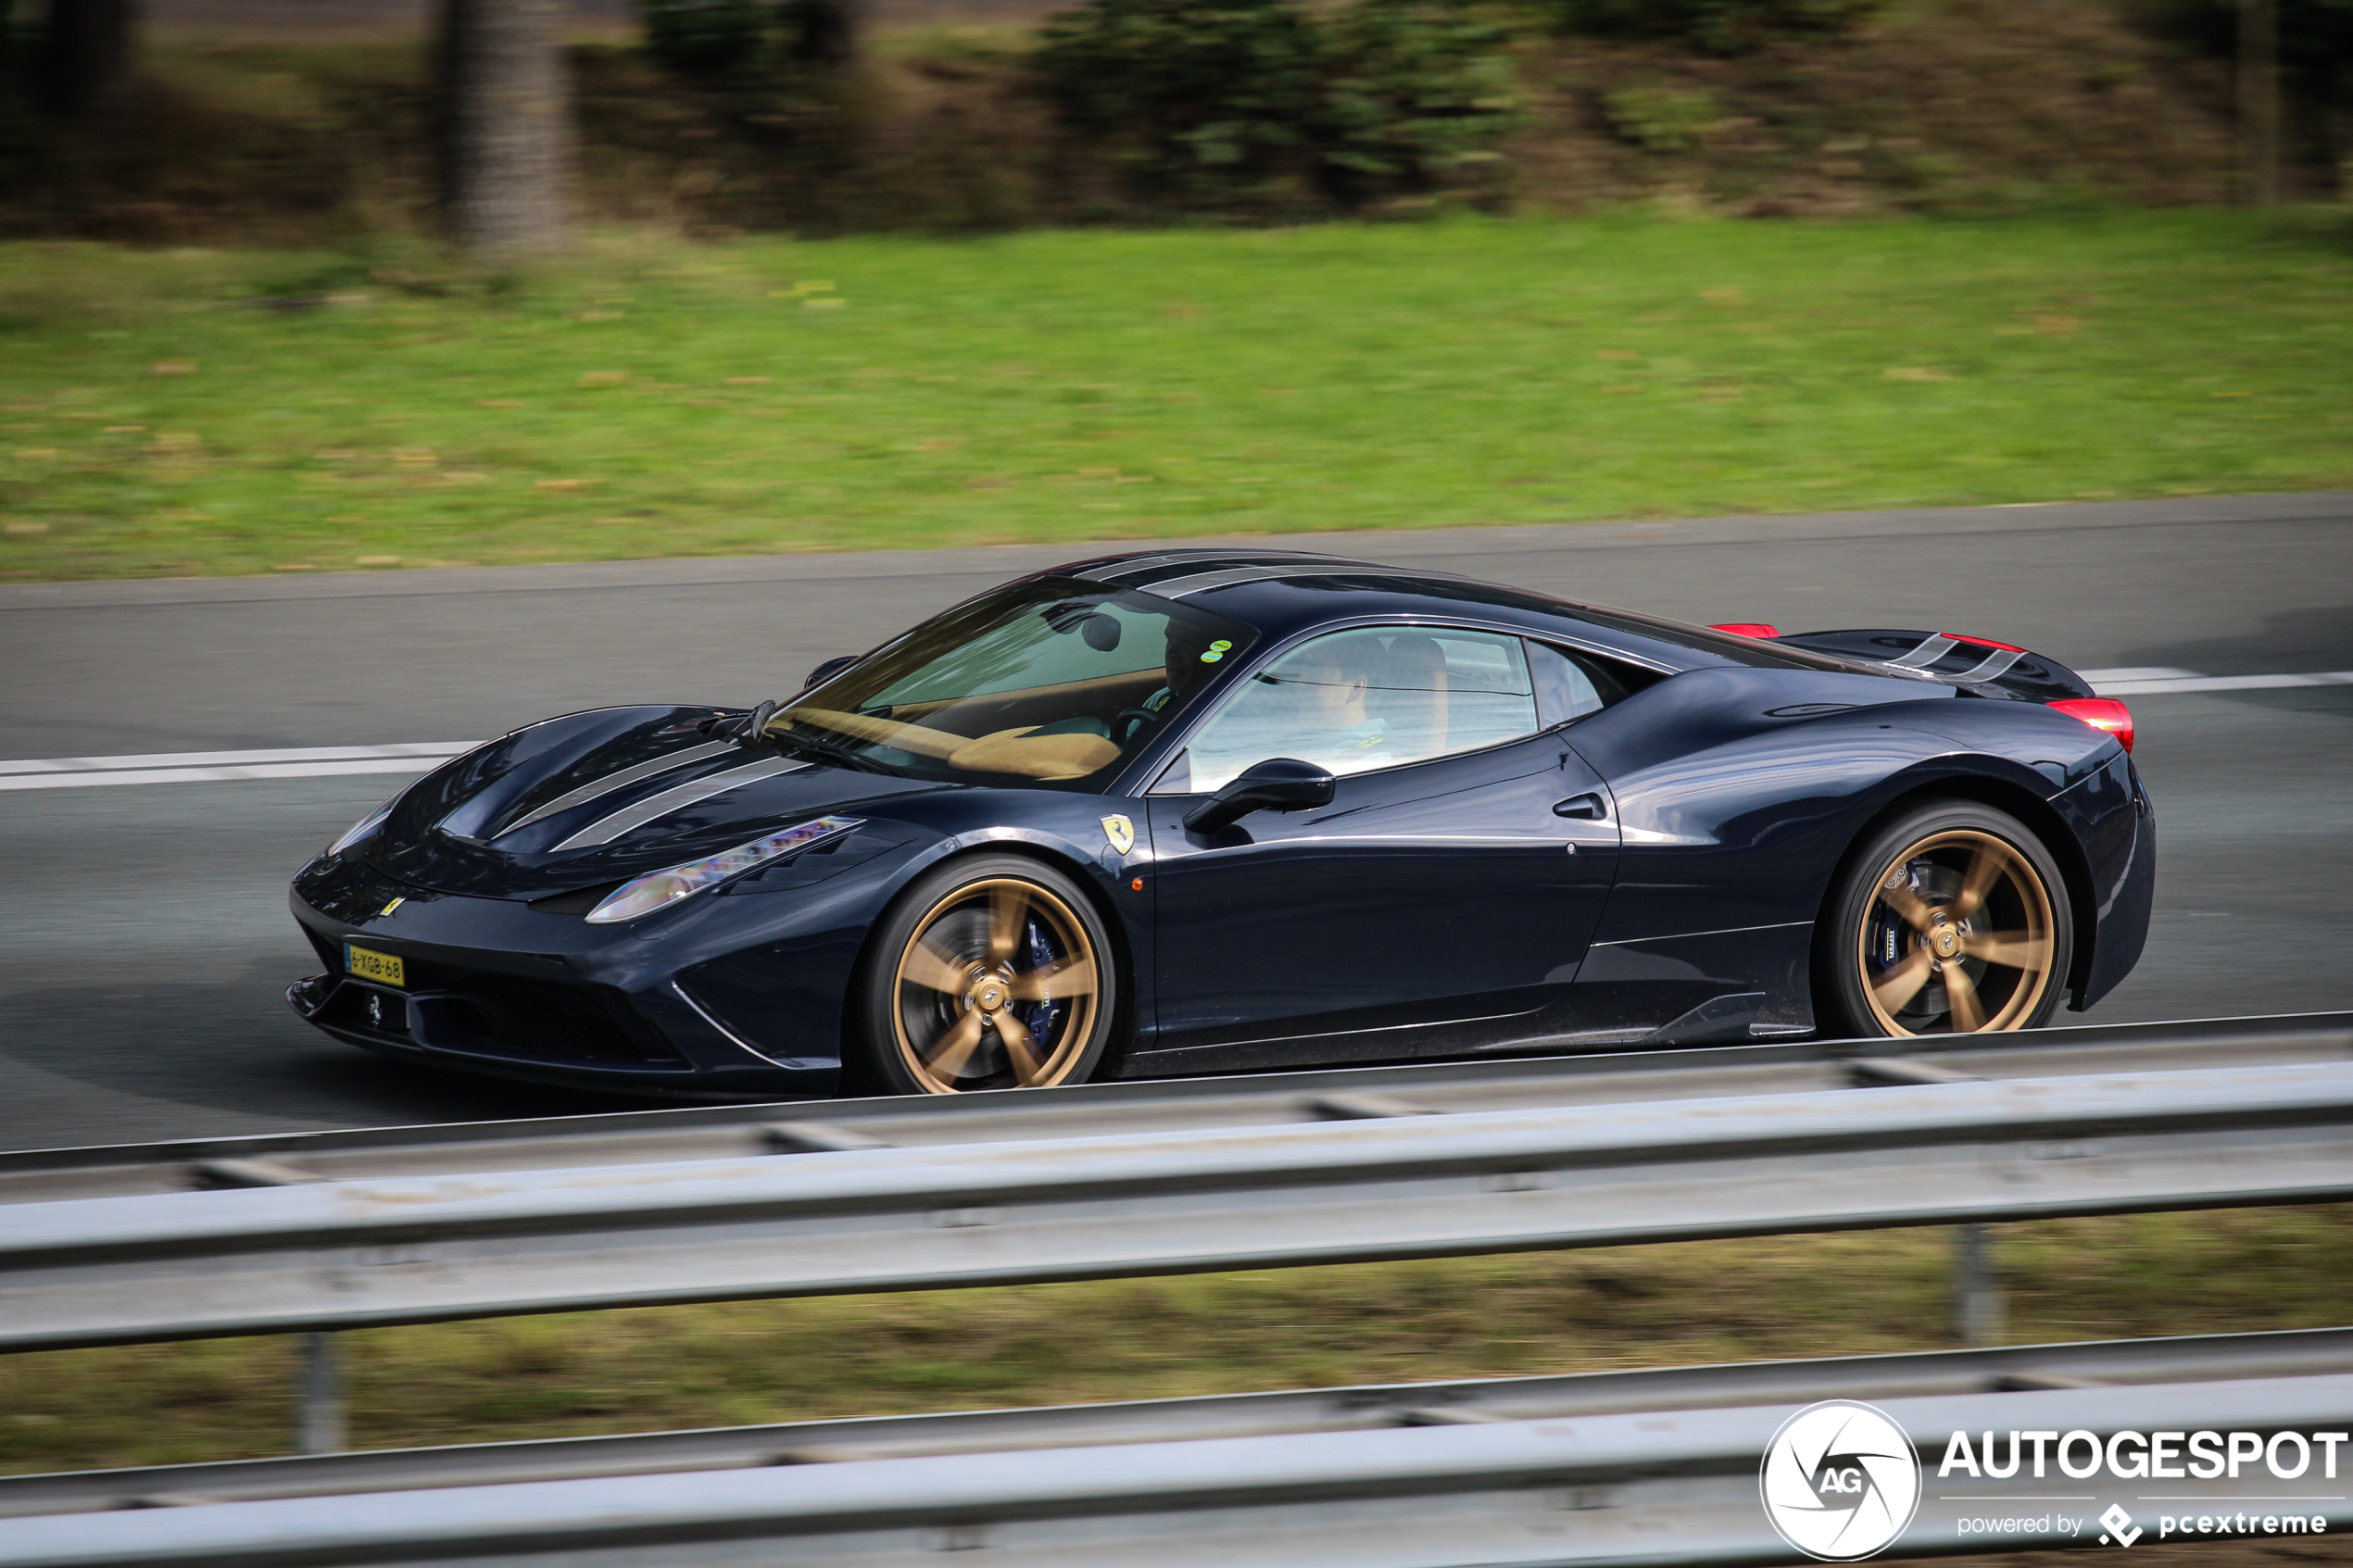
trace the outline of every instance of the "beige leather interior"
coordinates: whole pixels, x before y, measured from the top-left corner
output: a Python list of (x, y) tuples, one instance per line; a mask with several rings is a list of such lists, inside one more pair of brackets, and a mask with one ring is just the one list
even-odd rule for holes
[(951, 766), (971, 771), (1013, 774), (1049, 780), (1084, 777), (1117, 759), (1119, 747), (1106, 737), (1079, 732), (1033, 736), (1027, 727), (997, 732), (965, 744), (947, 758)]

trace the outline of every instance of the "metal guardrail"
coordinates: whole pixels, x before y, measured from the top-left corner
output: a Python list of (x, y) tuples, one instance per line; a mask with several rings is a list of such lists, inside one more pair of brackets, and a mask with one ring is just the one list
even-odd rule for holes
[(2353, 1198), (2353, 1061), (2296, 1065), (2133, 1073), (1323, 1122), (1315, 1123), (362, 1181), (13, 1205), (0, 1232), (0, 1348), (23, 1349), (697, 1300), (1115, 1276), (1844, 1229)]
[(883, 1145), (911, 1148), (1273, 1125), (1367, 1116), (1407, 1108), (1443, 1113), (1818, 1091), (1892, 1081), (1879, 1064), (1898, 1050), (1919, 1082), (1944, 1073), (1995, 1079), (2353, 1060), (2353, 1011), (2183, 1022), (2079, 1026), (1982, 1038), (1806, 1042), (1532, 1057), (1226, 1077), (1110, 1083), (1057, 1088), (1049, 1094), (889, 1098), (813, 1103), (711, 1106), (516, 1121), (282, 1134), (0, 1153), (0, 1204), (183, 1191), (191, 1187), (489, 1173), (715, 1159)]
[(1577, 1421), (1602, 1415), (1804, 1404), (1829, 1398), (1870, 1400), (2052, 1388), (2224, 1382), (2353, 1374), (2353, 1328), (2028, 1346), (1170, 1399), (1084, 1405), (818, 1421), (726, 1428), (357, 1452), (0, 1477), (0, 1519), (67, 1513), (809, 1464), (1535, 1420)]
[[(1791, 1560), (1758, 1503), (1759, 1460), (1791, 1406), (1785, 1402), (1536, 1419), (768, 1466), (16, 1518), (0, 1536), (0, 1568), (232, 1568), (336, 1564), (673, 1568), (819, 1561), (852, 1568), (931, 1562), (938, 1551), (982, 1549), (1026, 1568), (1495, 1568), (1504, 1565), (1743, 1563)], [(2342, 1431), (2353, 1423), (2353, 1375), (2341, 1374), (1902, 1398), (1879, 1400), (1927, 1461), (1919, 1514), (1884, 1557), (2088, 1543), (2115, 1504), (2147, 1528), (2168, 1512), (2295, 1514), (2339, 1529), (2353, 1520), (2345, 1481), (2297, 1484), (2294, 1502), (2260, 1465), (2239, 1479), (2192, 1484), (2105, 1479), (2028, 1485), (2036, 1499), (2018, 1500), (2019, 1482), (1935, 1474), (1954, 1432)], [(1993, 1516), (2019, 1525), (1996, 1537), (1961, 1533), (1961, 1519)]]

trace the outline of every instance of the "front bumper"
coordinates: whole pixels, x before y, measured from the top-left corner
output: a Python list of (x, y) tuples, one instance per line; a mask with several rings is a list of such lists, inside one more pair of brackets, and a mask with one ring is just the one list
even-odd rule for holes
[[(767, 1099), (830, 1096), (839, 1087), (838, 1015), (808, 1018), (806, 1029), (779, 1028), (772, 1018), (757, 1045), (694, 993), (688, 970), (711, 955), (673, 930), (652, 937), (543, 912), (513, 901), (426, 893), (368, 872), (381, 886), (354, 887), (347, 870), (331, 885), (308, 888), (327, 909), (309, 901), (302, 877), (290, 892), (290, 908), (327, 971), (288, 986), (286, 1002), (300, 1016), (340, 1041), (391, 1056), (497, 1075), (644, 1095)], [(405, 972), (397, 987), (346, 972), (345, 944), (398, 956)]]

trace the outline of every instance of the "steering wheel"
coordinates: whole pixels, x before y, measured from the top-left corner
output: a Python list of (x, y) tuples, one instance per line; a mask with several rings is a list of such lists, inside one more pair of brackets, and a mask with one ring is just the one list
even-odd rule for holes
[(1111, 723), (1116, 742), (1124, 747), (1148, 724), (1158, 722), (1163, 716), (1154, 710), (1139, 708), (1130, 708), (1119, 711)]

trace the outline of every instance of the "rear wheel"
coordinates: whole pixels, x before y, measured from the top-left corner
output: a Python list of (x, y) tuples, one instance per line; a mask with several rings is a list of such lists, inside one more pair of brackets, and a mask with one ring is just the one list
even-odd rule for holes
[(2055, 861), (2038, 838), (2016, 819), (1993, 809), (1964, 802), (1940, 802), (1914, 810), (1875, 833), (1854, 859), (1831, 904), (1831, 918), (1817, 937), (1817, 992), (1825, 1030), (1859, 1036), (1897, 1036), (2009, 1031), (2041, 1026), (2057, 1010), (2071, 959), (2071, 913)]
[(1084, 1082), (1107, 1047), (1119, 1000), (1108, 935), (1085, 894), (1060, 872), (1022, 856), (987, 856), (952, 863), (910, 888), (875, 933), (863, 985), (863, 1040), (867, 1074), (887, 1092), (949, 1094)]

